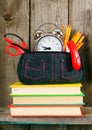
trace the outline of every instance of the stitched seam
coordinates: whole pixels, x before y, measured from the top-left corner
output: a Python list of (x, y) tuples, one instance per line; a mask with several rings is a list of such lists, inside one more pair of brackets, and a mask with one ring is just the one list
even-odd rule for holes
[(65, 68), (64, 70), (64, 65), (65, 64), (61, 63), (61, 78), (64, 78), (70, 80), (78, 77), (80, 75), (76, 72), (78, 74), (74, 74), (74, 75), (70, 77), (64, 76), (64, 72)]
[[(45, 68), (45, 62), (43, 62), (43, 66), (39, 67), (41, 69), (42, 67), (42, 71), (43, 73), (41, 74), (44, 74), (40, 76), (36, 78), (37, 77), (33, 78), (33, 77), (27, 75), (28, 71), (33, 70), (38, 71), (40, 71), (34, 68), (29, 67), (28, 64), (29, 63), (26, 63), (25, 68), (24, 77), (25, 77), (31, 80), (38, 80), (45, 77), (45, 70), (46, 66)], [(35, 73), (35, 72), (34, 71), (34, 73)]]

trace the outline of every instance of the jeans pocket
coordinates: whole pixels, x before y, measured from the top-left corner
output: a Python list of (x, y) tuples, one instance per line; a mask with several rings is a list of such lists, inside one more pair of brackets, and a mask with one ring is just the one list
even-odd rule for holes
[(75, 82), (79, 77), (80, 76), (80, 72), (75, 70), (72, 68), (72, 64), (71, 61), (67, 60), (69, 61), (66, 60), (64, 60), (60, 62), (60, 65), (61, 69), (60, 67), (61, 71), (61, 78)]
[(32, 61), (34, 62), (30, 61), (32, 62), (26, 62), (25, 66), (24, 77), (27, 79), (29, 79), (33, 81), (38, 80), (45, 78), (45, 70), (46, 66), (45, 68), (46, 64), (45, 61), (38, 61), (37, 59), (37, 62)]

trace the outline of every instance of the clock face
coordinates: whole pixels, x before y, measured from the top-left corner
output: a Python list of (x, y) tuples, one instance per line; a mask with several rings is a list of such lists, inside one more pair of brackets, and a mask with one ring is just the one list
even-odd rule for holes
[(37, 50), (38, 51), (62, 51), (63, 50), (62, 45), (62, 41), (60, 40), (56, 37), (52, 35), (47, 35), (43, 37), (38, 41)]

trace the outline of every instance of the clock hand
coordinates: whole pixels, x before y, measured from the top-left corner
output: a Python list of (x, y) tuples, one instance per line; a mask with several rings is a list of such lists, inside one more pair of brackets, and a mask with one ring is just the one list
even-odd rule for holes
[(43, 49), (44, 47), (44, 50), (51, 50), (51, 47), (46, 47), (42, 46)]

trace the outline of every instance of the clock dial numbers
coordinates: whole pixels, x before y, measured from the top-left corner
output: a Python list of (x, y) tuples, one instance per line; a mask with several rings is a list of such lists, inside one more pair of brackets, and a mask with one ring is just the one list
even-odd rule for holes
[(62, 44), (60, 40), (56, 37), (52, 35), (47, 35), (43, 37), (38, 41), (38, 44), (37, 51), (62, 51)]

